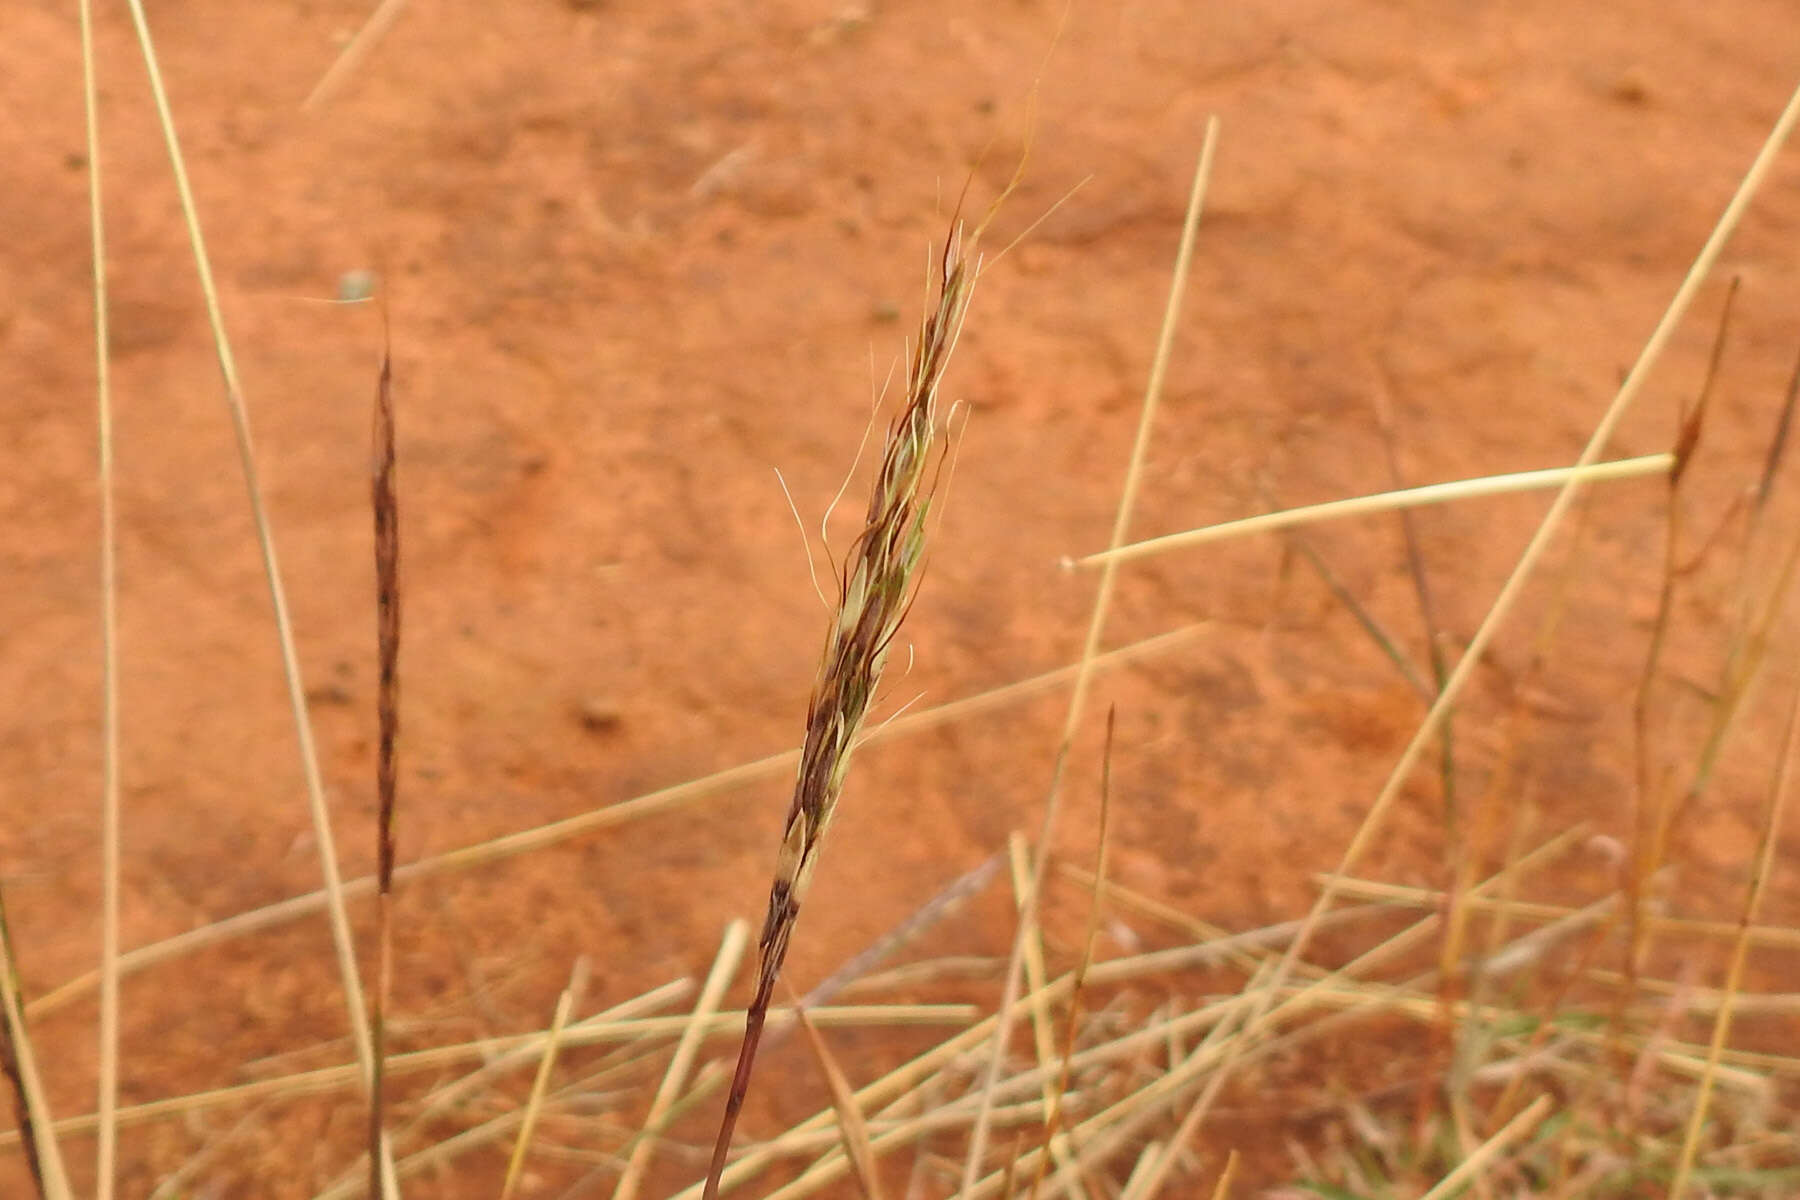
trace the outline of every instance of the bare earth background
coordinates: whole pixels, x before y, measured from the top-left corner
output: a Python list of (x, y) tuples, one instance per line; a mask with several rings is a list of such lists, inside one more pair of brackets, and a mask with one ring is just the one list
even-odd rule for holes
[[(984, 205), (1024, 148), (1029, 88), (1042, 75), (1025, 183), (1000, 215), (996, 247), (1092, 177), (982, 280), (948, 389), (972, 411), (891, 710), (943, 702), (1071, 662), (1094, 584), (1056, 564), (1107, 539), (1203, 121), (1216, 112), (1224, 135), (1135, 532), (1144, 535), (1390, 486), (1373, 412), (1391, 404), (1410, 483), (1562, 464), (1575, 456), (1800, 72), (1794, 12), (1784, 1), (1564, 4), (1078, 2), (1056, 41), (1059, 4), (796, 0), (765, 4), (417, 0), (334, 100), (308, 115), (299, 106), (372, 4), (187, 1), (149, 6), (245, 382), (347, 875), (372, 868), (373, 608), (365, 472), (380, 323), (373, 307), (326, 305), (346, 271), (382, 271), (392, 306), (407, 588), (401, 861), (602, 806), (790, 746), (797, 739), (824, 621), (776, 469), (814, 526), (855, 454), (876, 391), (916, 320), (927, 258), (972, 163)], [(135, 946), (318, 886), (318, 867), (242, 483), (167, 167), (122, 4), (101, 3), (100, 38), (121, 510), (126, 946)], [(30, 997), (92, 968), (98, 956), (99, 645), (89, 273), (75, 5), (26, 0), (0, 25), (0, 870)], [(1213, 922), (1236, 927), (1295, 916), (1345, 844), (1424, 706), (1314, 575), (1265, 538), (1175, 556), (1125, 572), (1108, 646), (1205, 620), (1182, 648), (1106, 678), (1097, 704), (1118, 703), (1116, 877)], [(594, 962), (588, 1012), (707, 966), (729, 918), (762, 916), (785, 778), (400, 892), (399, 1048), (542, 1027), (577, 955)], [(795, 943), (789, 977), (808, 987), (1037, 819), (1063, 708), (1059, 693), (875, 750), (861, 759)], [(1623, 837), (1633, 796), (1629, 706), (1661, 572), (1662, 485), (1639, 482), (1596, 495), (1551, 667), (1520, 691), (1547, 585), (1508, 630), (1461, 718), (1471, 795), (1505, 752), (1490, 718), (1523, 704), (1528, 791), (1549, 831), (1582, 820)], [(237, 1082), (258, 1059), (324, 1066), (350, 1057), (326, 923), (318, 916), (126, 980), (125, 1104)], [(1787, 159), (1726, 256), (1744, 292), (1694, 497), (1703, 529), (1755, 475), (1800, 335), (1800, 157)], [(352, 1094), (269, 1105), (206, 1177), (222, 1196), (309, 1196), (355, 1158), (363, 1106)], [(1421, 512), (1418, 523), (1451, 646), (1470, 634), (1548, 501), (1530, 496)], [(1776, 722), (1763, 714), (1685, 832), (1677, 894), (1686, 912), (1733, 913)], [(1396, 524), (1388, 519), (1315, 529), (1311, 538), (1351, 589), (1422, 658), (1423, 638)], [(1618, 456), (1669, 448), (1677, 399), (1696, 390), (1722, 287), (1714, 287), (1613, 447)], [(57, 1114), (92, 1110), (92, 996), (36, 1022)], [(1442, 812), (1426, 771), (1370, 868), (1399, 882), (1442, 883)], [(244, 1110), (130, 1126), (122, 1194), (140, 1197)], [(749, 1123), (766, 1131), (825, 1102), (798, 1041), (766, 1060)], [(1709, 679), (1727, 587), (1686, 596), (1670, 673)], [(1004, 954), (1012, 923), (1001, 888), (931, 935), (933, 953)], [(1202, 1135), (1203, 1155), (1243, 1146), (1263, 1183), (1284, 1169), (1279, 1130), (1244, 1103)], [(1080, 743), (1061, 845), (1084, 859), (1095, 833), (1096, 719)], [(420, 1194), (492, 1196), (503, 1154), (487, 1151)], [(895, 1039), (846, 1033), (838, 1048), (859, 1079), (900, 1059)], [(1777, 872), (1767, 915), (1800, 913), (1800, 875)], [(535, 1182), (550, 1196), (587, 1168), (546, 1159)], [(1791, 1043), (1792, 1022), (1745, 1017), (1744, 1037)], [(658, 1192), (696, 1177), (691, 1160), (662, 1154)], [(90, 1138), (69, 1138), (78, 1188), (91, 1176)], [(0, 1193), (27, 1188), (18, 1158), (0, 1163)], [(1570, 884), (1605, 865), (1596, 850), (1565, 865)]]

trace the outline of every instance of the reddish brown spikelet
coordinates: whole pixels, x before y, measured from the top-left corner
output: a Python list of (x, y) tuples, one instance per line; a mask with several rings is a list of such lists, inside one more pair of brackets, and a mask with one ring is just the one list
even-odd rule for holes
[(979, 267), (973, 255), (979, 231), (966, 235), (954, 224), (939, 263), (935, 305), (923, 318), (909, 369), (905, 398), (889, 429), (862, 531), (849, 549), (839, 581), (839, 595), (808, 710), (805, 741), (760, 941), (758, 978), (705, 1189), (708, 1200), (716, 1196), (735, 1125), (745, 1099), (759, 1041), (822, 838), (840, 798), (853, 752), (881, 678), (887, 653), (911, 603), (921, 566), (941, 441), (937, 393), (961, 325)]
[(370, 1196), (382, 1197), (382, 1145), (385, 1042), (385, 1014), (391, 989), (392, 959), (390, 904), (395, 855), (393, 824), (397, 791), (397, 741), (399, 730), (399, 687), (398, 664), (401, 630), (401, 597), (397, 493), (395, 479), (395, 427), (392, 399), (391, 348), (384, 347), (373, 418), (371, 484), (376, 574), (378, 674), (377, 710), (378, 734), (376, 774), (377, 790), (378, 982), (370, 1012), (373, 1058), (369, 1132)]

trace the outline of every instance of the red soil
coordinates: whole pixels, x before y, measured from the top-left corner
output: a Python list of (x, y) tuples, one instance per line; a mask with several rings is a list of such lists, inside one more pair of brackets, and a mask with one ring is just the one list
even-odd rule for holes
[[(1556, 465), (1575, 457), (1800, 73), (1792, 10), (1782, 1), (1494, 5), (1077, 3), (1058, 35), (1058, 4), (413, 3), (338, 94), (313, 113), (299, 107), (370, 3), (152, 5), (151, 11), (252, 417), (345, 873), (371, 868), (373, 627), (365, 445), (381, 328), (374, 308), (327, 305), (345, 272), (380, 270), (392, 308), (406, 575), (402, 861), (579, 813), (786, 748), (796, 740), (824, 622), (776, 470), (816, 528), (918, 309), (926, 259), (972, 163), (984, 203), (1030, 143), (1025, 180), (998, 218), (995, 248), (1063, 202), (983, 278), (948, 389), (972, 413), (890, 706), (942, 703), (1073, 661), (1094, 585), (1056, 564), (1107, 539), (1205, 117), (1224, 126), (1213, 186), (1134, 530), (1144, 535), (1391, 486), (1374, 412), (1390, 405), (1409, 482)], [(243, 486), (176, 202), (123, 6), (104, 5), (99, 33), (118, 444), (126, 946), (137, 946), (317, 887), (318, 865)], [(1310, 569), (1253, 538), (1125, 570), (1107, 645), (1206, 621), (1180, 648), (1106, 677), (1083, 732), (1059, 844), (1084, 858), (1094, 836), (1098, 715), (1118, 704), (1116, 877), (1229, 927), (1293, 916), (1340, 854), (1423, 710), (1419, 698)], [(80, 62), (72, 4), (15, 3), (1, 40), (0, 390), (8, 451), (0, 475), (0, 872), (29, 997), (92, 968), (99, 948), (97, 512)], [(760, 919), (788, 780), (781, 777), (400, 892), (400, 1047), (541, 1027), (576, 956), (593, 960), (589, 1011), (707, 966), (728, 919)], [(1497, 714), (1522, 713), (1523, 782), (1550, 831), (1579, 820), (1624, 839), (1634, 802), (1631, 706), (1662, 571), (1663, 487), (1650, 481), (1605, 488), (1593, 501), (1548, 670), (1528, 674), (1551, 587), (1536, 586), (1477, 679), (1460, 727), (1470, 797), (1512, 751)], [(1065, 701), (1059, 692), (866, 753), (833, 834), (789, 966), (808, 987), (1038, 818)], [(346, 1023), (324, 919), (315, 916), (129, 978), (122, 1095), (131, 1104), (240, 1081), (254, 1060), (311, 1049), (292, 1065), (344, 1062)], [(1692, 529), (1709, 531), (1760, 466), (1796, 345), (1800, 154), (1782, 161), (1721, 268), (1744, 277), (1737, 326), (1691, 493)], [(220, 1196), (309, 1196), (355, 1158), (362, 1104), (350, 1094), (263, 1108), (206, 1174)], [(1548, 502), (1535, 495), (1422, 511), (1416, 519), (1446, 641), (1466, 642)], [(1751, 714), (1714, 790), (1684, 825), (1682, 899), (1695, 912), (1734, 913), (1780, 715), (1770, 702)], [(1425, 642), (1395, 520), (1321, 526), (1308, 535), (1349, 589), (1423, 662)], [(1677, 403), (1696, 391), (1722, 288), (1711, 287), (1611, 449), (1619, 456), (1669, 448)], [(122, 1139), (122, 1195), (139, 1196), (250, 1109), (131, 1125)], [(1366, 866), (1386, 879), (1441, 884), (1443, 813), (1425, 770)], [(56, 1113), (92, 1110), (92, 995), (36, 1022)], [(1709, 683), (1731, 594), (1728, 570), (1684, 594), (1669, 678)], [(798, 1041), (766, 1062), (756, 1128), (815, 1109), (825, 1095)], [(933, 950), (1003, 954), (1012, 927), (1000, 892), (931, 936)], [(419, 1194), (492, 1196), (502, 1154), (484, 1151)], [(1690, 763), (1694, 704), (1670, 684), (1667, 756)], [(1277, 1147), (1266, 1128), (1230, 1123), (1202, 1136), (1209, 1163), (1235, 1139)], [(864, 1077), (901, 1047), (864, 1034), (845, 1054)], [(1800, 878), (1776, 877), (1769, 914), (1800, 911)], [(536, 1179), (547, 1196), (586, 1168), (546, 1158)], [(90, 1189), (92, 1139), (66, 1139), (79, 1190)], [(18, 1159), (0, 1163), (0, 1193), (24, 1194)], [(694, 1175), (665, 1156), (658, 1193)]]

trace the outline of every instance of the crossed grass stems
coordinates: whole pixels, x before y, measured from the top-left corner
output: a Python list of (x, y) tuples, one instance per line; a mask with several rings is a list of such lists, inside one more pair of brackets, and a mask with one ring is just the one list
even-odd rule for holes
[[(976, 279), (979, 232), (952, 227), (899, 412), (886, 441), (863, 532), (848, 551), (802, 748), (599, 811), (396, 868), (393, 834), (399, 584), (392, 481), (392, 422), (386, 361), (378, 394), (376, 497), (382, 683), (378, 878), (340, 881), (237, 375), (145, 15), (131, 5), (201, 279), (274, 605), (326, 885), (321, 891), (125, 954), (118, 944), (114, 539), (102, 201), (89, 14), (82, 2), (93, 240), (105, 687), (102, 969), (27, 1006), (0, 910), (0, 1062), (20, 1115), (16, 1132), (41, 1196), (70, 1197), (63, 1141), (95, 1133), (97, 1195), (111, 1197), (122, 1124), (359, 1086), (369, 1094), (370, 1156), (320, 1195), (395, 1194), (402, 1178), (510, 1138), (505, 1193), (517, 1189), (527, 1157), (576, 1154), (544, 1131), (568, 1132), (564, 1106), (665, 1065), (642, 1125), (594, 1166), (622, 1199), (638, 1194), (655, 1155), (679, 1152), (668, 1129), (730, 1084), (708, 1179), (680, 1195), (736, 1190), (774, 1169), (789, 1179), (769, 1194), (794, 1200), (850, 1177), (865, 1196), (883, 1195), (883, 1156), (913, 1150), (909, 1190), (1147, 1198), (1200, 1171), (1228, 1195), (1236, 1160), (1195, 1159), (1194, 1138), (1233, 1076), (1386, 1020), (1429, 1030), (1439, 1055), (1407, 1088), (1414, 1119), (1397, 1119), (1391, 1097), (1337, 1096), (1315, 1113), (1349, 1135), (1289, 1151), (1315, 1195), (1586, 1193), (1656, 1181), (1676, 1193), (1698, 1178), (1716, 1191), (1776, 1195), (1792, 1188), (1799, 1155), (1769, 1114), (1781, 1078), (1800, 1072), (1800, 1059), (1732, 1048), (1732, 1017), (1743, 1011), (1792, 1012), (1796, 998), (1743, 990), (1750, 947), (1800, 948), (1800, 933), (1755, 921), (1771, 870), (1800, 708), (1792, 704), (1738, 921), (1711, 923), (1668, 917), (1650, 899), (1674, 829), (1706, 783), (1767, 662), (1800, 551), (1764, 520), (1784, 451), (1792, 387), (1742, 522), (1745, 547), (1772, 547), (1773, 571), (1742, 570), (1738, 633), (1722, 672), (1705, 745), (1684, 789), (1642, 789), (1638, 836), (1619, 890), (1574, 909), (1520, 900), (1533, 875), (1568, 855), (1581, 829), (1529, 846), (1529, 811), (1500, 839), (1501, 786), (1475, 807), (1477, 828), (1461, 830), (1446, 892), (1384, 885), (1353, 873), (1425, 749), (1448, 736), (1448, 717), (1474, 668), (1587, 484), (1643, 476), (1667, 480), (1669, 565), (1641, 697), (1649, 697), (1681, 567), (1681, 486), (1702, 434), (1711, 374), (1669, 453), (1604, 464), (1598, 457), (1692, 303), (1800, 110), (1796, 92), (1575, 466), (1314, 506), (1130, 547), (1126, 535), (1174, 330), (1216, 131), (1209, 127), (1110, 549), (1079, 562), (1102, 573), (1084, 652), (1075, 667), (865, 729), (884, 663), (918, 582), (942, 437), (936, 394)], [(1065, 759), (1096, 673), (1170, 651), (1200, 629), (1101, 654), (1114, 573), (1126, 560), (1231, 536), (1271, 531), (1328, 574), (1299, 529), (1308, 522), (1529, 487), (1558, 489), (1547, 516), (1454, 668), (1435, 655), (1429, 680), (1351, 595), (1327, 581), (1420, 689), (1429, 711), (1307, 916), (1263, 931), (1221, 931), (1106, 879), (1104, 836), (1092, 871), (1050, 860)], [(750, 950), (746, 925), (730, 925), (705, 985), (686, 1015), (660, 1015), (695, 991), (682, 979), (581, 1020), (579, 968), (545, 1032), (394, 1055), (385, 1052), (390, 890), (397, 883), (530, 850), (788, 770), (797, 780), (757, 954), (754, 999), (745, 1014), (720, 1007)], [(873, 973), (997, 873), (997, 858), (797, 1005), (773, 1005), (780, 968), (854, 749), (1054, 689), (1071, 694), (1057, 770), (1035, 851), (1018, 837), (1005, 854), (1020, 919), (1008, 961), (934, 961)], [(323, 911), (333, 926), (357, 1062), (124, 1109), (117, 1104), (118, 983), (124, 974), (255, 929)], [(738, 1147), (731, 1136), (760, 1033), (806, 1032), (833, 1103), (781, 1135)], [(100, 1089), (94, 1115), (57, 1121), (46, 1104), (26, 1024), (97, 984), (101, 995)], [(956, 1033), (857, 1091), (833, 1060), (826, 1032), (851, 1026), (890, 1030), (949, 1025)], [(1085, 892), (1090, 911), (1073, 970), (1053, 976), (1037, 910), (1052, 875)], [(1656, 941), (1724, 940), (1730, 951), (1724, 987), (1707, 989), (1650, 976)], [(997, 1006), (832, 1004), (833, 998), (914, 990), (950, 976), (998, 981)], [(353, 967), (346, 898), (378, 893), (378, 989), (366, 1005)], [(1170, 950), (1096, 956), (1101, 911), (1153, 922), (1190, 940)], [(396, 1160), (391, 1148), (431, 1137), (431, 1120), (497, 1101), (508, 1075), (536, 1067), (526, 1101)], [(381, 1080), (486, 1059), (481, 1066), (408, 1101), (406, 1125), (393, 1130)], [(1185, 973), (1210, 985), (1198, 1001), (1147, 1006), (1145, 985)], [(1315, 964), (1306, 953), (1324, 930), (1365, 944), (1337, 968)], [(576, 1081), (552, 1087), (559, 1052), (611, 1045)], [(229, 1152), (228, 1134), (161, 1185), (168, 1196)], [(742, 1029), (738, 1070), (698, 1058), (708, 1039)], [(1430, 644), (1440, 644), (1419, 559), (1406, 529)], [(1704, 1044), (1675, 1036), (1683, 1016), (1712, 1019)], [(1011, 1055), (1016, 1022), (1030, 1024), (1032, 1056)], [(1509, 846), (1485, 879), (1476, 846)], [(960, 1167), (941, 1157), (946, 1138), (965, 1147)], [(993, 1133), (1012, 1135), (999, 1157), (986, 1152)], [(1623, 940), (1622, 971), (1599, 961)]]

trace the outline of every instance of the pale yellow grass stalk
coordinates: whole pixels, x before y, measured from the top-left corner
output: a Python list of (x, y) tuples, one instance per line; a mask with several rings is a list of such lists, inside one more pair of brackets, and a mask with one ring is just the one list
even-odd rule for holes
[(83, 78), (85, 150), (87, 160), (95, 357), (100, 527), (100, 584), (102, 665), (101, 924), (100, 995), (97, 1096), (96, 1200), (112, 1200), (116, 1184), (117, 1109), (120, 1014), (119, 988), (120, 850), (119, 715), (117, 671), (117, 563), (109, 320), (97, 87), (91, 0), (78, 0)]
[(375, 46), (399, 18), (407, 0), (382, 0), (376, 9), (346, 44), (302, 103), (302, 111), (312, 111), (329, 102), (347, 81), (351, 73), (363, 63)]
[(1762, 824), (1760, 843), (1744, 902), (1739, 934), (1733, 945), (1721, 1004), (1716, 1014), (1707, 1053), (1706, 1065), (1685, 1132), (1676, 1170), (1669, 1195), (1683, 1196), (1707, 1117), (1720, 1060), (1732, 1026), (1735, 999), (1742, 983), (1750, 945), (1749, 933), (1761, 905), (1772, 869), (1782, 818), (1792, 780), (1792, 770), (1800, 734), (1800, 693), (1790, 705), (1784, 744)]
[[(1376, 837), (1427, 746), (1438, 734), (1582, 490), (1578, 476), (1562, 486), (1508, 578), (1396, 763), (1342, 855), (1334, 876), (1350, 876)], [(1579, 470), (1595, 463), (1639, 393), (1774, 162), (1800, 114), (1800, 90), (1796, 88), (1639, 355), (1573, 466)], [(1337, 890), (1328, 883), (1308, 913), (1306, 926), (1284, 954), (1277, 986), (1265, 993), (1272, 1001), (1310, 943), (1313, 926), (1337, 899)], [(1183, 1125), (1191, 1134), (1230, 1077), (1234, 1062), (1228, 1062), (1218, 1071), (1194, 1106), (1199, 1117)], [(1255, 1025), (1271, 1028), (1285, 1013), (1279, 1008), (1261, 1015)], [(1254, 1039), (1246, 1037), (1239, 1044), (1246, 1049)]]
[(1420, 1200), (1444, 1200), (1455, 1195), (1533, 1130), (1549, 1113), (1554, 1103), (1550, 1096), (1542, 1094), (1446, 1175), (1423, 1196)]
[(16, 961), (5, 914), (4, 902), (0, 899), (0, 1066), (11, 1084), (24, 1130), (12, 1136), (21, 1141), (21, 1134), (28, 1136), (26, 1152), (33, 1177), (44, 1200), (71, 1200), (71, 1192), (57, 1137), (61, 1130), (52, 1119), (25, 1020)]
[[(1218, 136), (1218, 121), (1208, 120), (1205, 138), (1195, 169), (1163, 319), (1114, 522), (1109, 549), (1125, 544), (1171, 353)], [(1085, 710), (1085, 702), (1110, 609), (1117, 567), (1107, 563), (1102, 570), (1056, 757), (1036, 849), (1028, 901), (1034, 907), (1042, 889), (1061, 806), (1063, 774), (1069, 750)], [(997, 1082), (1008, 1047), (1030, 922), (1022, 922), (1014, 940), (998, 1012), (999, 1026), (985, 1067), (983, 1091), (990, 1091)], [(978, 1115), (965, 1159), (960, 1192), (966, 1197), (979, 1174), (986, 1151), (987, 1121)]]
[[(337, 1091), (360, 1083), (360, 1064), (345, 1064), (124, 1107), (117, 1112), (121, 1126), (276, 1096), (293, 1097)], [(821, 1028), (958, 1028), (970, 1026), (981, 1017), (975, 1005), (944, 1004), (940, 1005), (871, 1005), (827, 1007), (811, 1011), (808, 1016)], [(391, 1076), (482, 1059), (497, 1053), (521, 1052), (528, 1061), (542, 1054), (549, 1041), (547, 1030), (398, 1054), (389, 1059), (388, 1069)], [(678, 1038), (697, 1024), (691, 1015), (617, 1020), (590, 1019), (564, 1029), (561, 1040), (564, 1047), (623, 1043), (648, 1038)], [(716, 1012), (699, 1025), (707, 1037), (725, 1037), (742, 1030), (744, 1011)], [(92, 1133), (98, 1125), (94, 1113), (54, 1122), (57, 1135)], [(17, 1129), (0, 1132), (0, 1148), (20, 1143), (22, 1134)], [(770, 1027), (779, 1029), (791, 1023), (791, 1013), (772, 1013)]]
[(1072, 560), (1068, 565), (1085, 568), (1129, 562), (1220, 541), (1330, 520), (1384, 513), (1493, 495), (1668, 475), (1677, 462), (1674, 453), (1663, 452), (1582, 467), (1562, 467), (1465, 479), (1308, 505), (1169, 534)]
[(373, 1057), (366, 1008), (345, 908), (337, 857), (292, 625), (254, 453), (249, 421), (235, 359), (225, 327), (222, 307), (171, 107), (142, 0), (127, 0), (145, 67), (180, 204), (221, 374), (275, 621), (284, 674), (325, 886), (326, 902), (350, 1024), (366, 1086), (373, 1078)]
[[(651, 815), (664, 814), (748, 784), (794, 771), (801, 753), (794, 748), (557, 821), (480, 842), (396, 867), (393, 880), (396, 885), (536, 851), (572, 838)], [(1100, 673), (1168, 653), (1217, 626), (1201, 622), (1124, 646), (1095, 658), (1089, 666), (1069, 665), (886, 722), (868, 729), (860, 745), (867, 747), (907, 737), (1024, 701), (1072, 683), (1085, 670)], [(321, 890), (273, 903), (124, 953), (118, 962), (121, 975), (128, 975), (237, 938), (330, 909), (334, 893)], [(98, 972), (88, 972), (66, 982), (29, 1004), (28, 1015), (40, 1018), (88, 994), (99, 982)], [(372, 874), (343, 883), (338, 892), (346, 898), (373, 894), (377, 884)]]
[(563, 1032), (585, 984), (587, 969), (585, 958), (577, 961), (568, 984), (560, 994), (547, 1035), (546, 1043), (521, 1119), (520, 1129), (502, 1187), (501, 1200), (510, 1200), (519, 1182), (559, 1051)]
[(670, 1119), (672, 1108), (686, 1083), (703, 1038), (725, 992), (740, 970), (749, 940), (749, 925), (740, 919), (728, 925), (716, 959), (665, 1074), (651, 1102), (651, 1106), (613, 1194), (613, 1200), (635, 1200), (656, 1147)]

